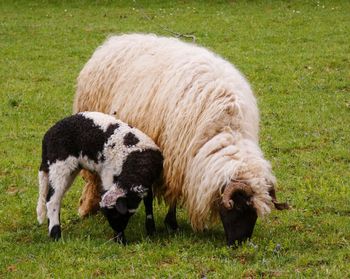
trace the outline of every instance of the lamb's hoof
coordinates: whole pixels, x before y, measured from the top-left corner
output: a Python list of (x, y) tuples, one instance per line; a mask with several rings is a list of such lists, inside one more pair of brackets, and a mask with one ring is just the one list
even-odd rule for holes
[(50, 232), (50, 237), (55, 241), (59, 240), (61, 237), (61, 230), (60, 225), (56, 225), (54, 226), (53, 226)]
[(123, 232), (118, 232), (120, 233), (115, 233), (114, 238), (115, 242), (121, 244), (126, 245), (127, 243), (127, 241), (125, 237)]
[(149, 236), (153, 236), (155, 234), (156, 230), (155, 223), (153, 219), (147, 219), (146, 222), (145, 226), (146, 226), (147, 235)]

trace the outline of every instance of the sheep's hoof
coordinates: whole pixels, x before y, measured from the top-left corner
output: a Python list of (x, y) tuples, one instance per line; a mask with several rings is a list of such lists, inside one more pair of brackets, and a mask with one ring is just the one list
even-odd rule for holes
[(59, 240), (61, 237), (61, 230), (60, 225), (57, 225), (53, 226), (53, 227), (50, 232), (50, 237), (55, 241)]
[(147, 219), (145, 224), (148, 237), (149, 236), (155, 235), (154, 234), (156, 231), (155, 223), (153, 219)]
[(168, 218), (168, 216), (167, 216), (164, 221), (165, 226), (168, 232), (169, 233), (173, 233), (179, 230), (178, 224), (176, 220), (177, 219)]
[(118, 233), (116, 232), (114, 236), (114, 238), (115, 242), (121, 244), (126, 245), (127, 243), (127, 241), (124, 235), (124, 232), (120, 232)]

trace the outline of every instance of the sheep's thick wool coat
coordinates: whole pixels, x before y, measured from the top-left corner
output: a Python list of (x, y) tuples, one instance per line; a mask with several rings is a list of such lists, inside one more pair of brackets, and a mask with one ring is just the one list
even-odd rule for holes
[(74, 103), (74, 112), (89, 110), (96, 110), (111, 114), (115, 113), (118, 118), (133, 125), (148, 134), (160, 148), (164, 157), (163, 198), (170, 204), (179, 201), (187, 208), (193, 228), (200, 230), (209, 224), (210, 217), (218, 217), (218, 203), (224, 188), (232, 179), (241, 180), (251, 185), (254, 192), (253, 202), (259, 216), (270, 212), (271, 202), (268, 190), (275, 182), (269, 162), (265, 160), (258, 144), (259, 116), (256, 100), (247, 81), (233, 65), (219, 56), (204, 48), (172, 38), (158, 37), (154, 35), (132, 34), (111, 37), (98, 48), (82, 70), (78, 78), (77, 90)]

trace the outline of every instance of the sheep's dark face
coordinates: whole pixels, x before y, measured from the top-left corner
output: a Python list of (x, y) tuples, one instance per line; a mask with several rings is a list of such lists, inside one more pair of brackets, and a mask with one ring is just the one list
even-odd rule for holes
[(256, 209), (252, 205), (250, 199), (252, 198), (242, 191), (234, 193), (231, 198), (232, 203), (232, 208), (229, 209), (222, 204), (220, 206), (220, 216), (222, 221), (226, 236), (228, 246), (233, 246), (241, 243), (246, 240), (250, 238), (253, 232), (257, 217)]

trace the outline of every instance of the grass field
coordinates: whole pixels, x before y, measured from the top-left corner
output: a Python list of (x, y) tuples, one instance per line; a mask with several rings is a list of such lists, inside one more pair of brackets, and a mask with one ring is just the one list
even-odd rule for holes
[[(98, 277), (135, 278), (252, 278), (271, 277), (350, 278), (350, 43), (350, 1), (154, 1), (151, 5), (144, 1), (82, 1), (78, 2), (66, 1), (0, 1), (0, 258), (0, 277), (13, 278), (93, 278)], [(61, 216), (63, 231), (63, 240), (54, 243), (48, 239), (46, 226), (37, 226), (35, 211), (37, 195), (37, 171), (40, 160), (41, 139), (45, 131), (57, 120), (70, 114), (77, 75), (94, 50), (111, 33), (149, 32), (170, 36), (164, 27), (179, 33), (190, 33), (195, 35), (197, 43), (207, 47), (231, 61), (247, 76), (256, 94), (261, 112), (261, 144), (267, 158), (271, 161), (279, 183), (279, 200), (288, 200), (294, 209), (286, 212), (273, 212), (267, 219), (258, 221), (251, 242), (235, 250), (226, 248), (222, 226), (218, 225), (203, 233), (192, 233), (185, 210), (181, 210), (178, 217), (181, 229), (176, 235), (169, 235), (162, 224), (167, 207), (157, 204), (155, 212), (158, 234), (149, 240), (146, 236), (143, 224), (144, 214), (142, 208), (128, 225), (127, 234), (130, 244), (124, 247), (108, 241), (114, 234), (101, 214), (82, 220), (76, 214), (83, 181), (78, 179), (64, 200)]]

